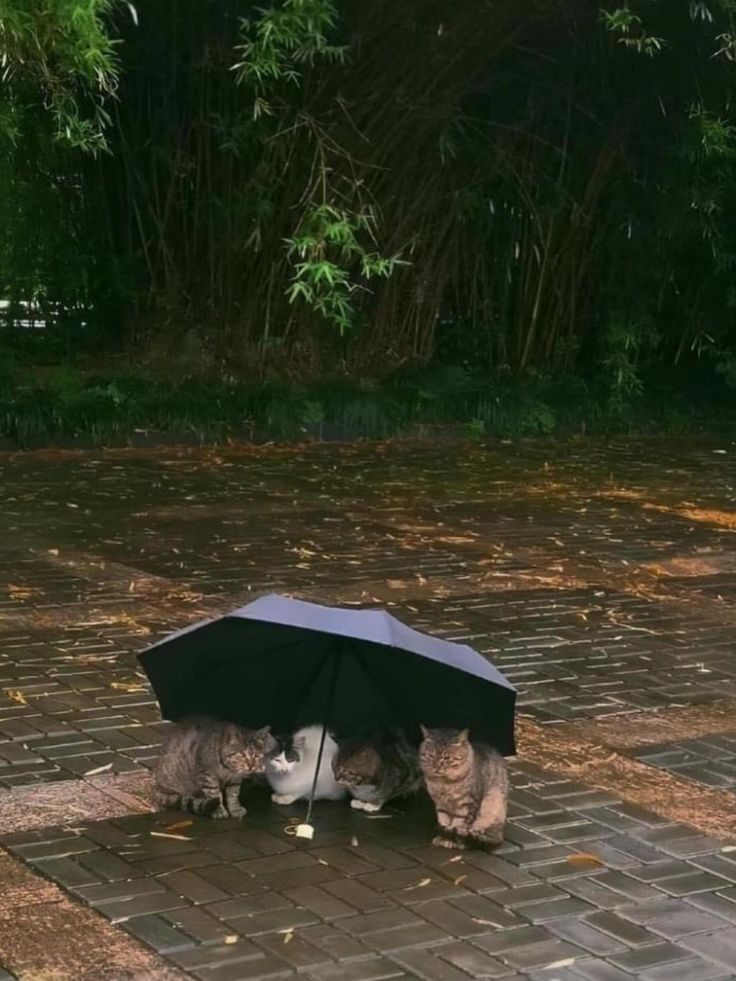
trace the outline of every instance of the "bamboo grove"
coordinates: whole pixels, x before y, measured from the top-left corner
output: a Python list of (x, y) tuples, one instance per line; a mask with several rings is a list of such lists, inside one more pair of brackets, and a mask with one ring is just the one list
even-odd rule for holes
[(682, 368), (736, 377), (734, 260), (736, 256), (735, 4), (728, 0), (643, 0), (608, 4), (541, 0), (277, 0), (268, 8), (236, 0), (0, 0), (0, 300), (4, 300), (6, 346), (21, 304), (32, 303), (50, 325), (47, 356), (126, 357), (137, 362), (186, 363), (186, 370), (235, 378), (273, 373), (305, 378), (341, 374), (380, 377), (403, 366), (435, 362), (460, 366), (479, 378), (561, 372), (603, 373), (623, 395), (638, 388), (646, 371)]

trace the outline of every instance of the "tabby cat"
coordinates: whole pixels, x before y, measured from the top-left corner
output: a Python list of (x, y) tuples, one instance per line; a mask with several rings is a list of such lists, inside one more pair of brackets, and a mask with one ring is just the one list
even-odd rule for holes
[(423, 738), (419, 752), (419, 762), (424, 775), (428, 792), (436, 808), (439, 832), (433, 843), (441, 847), (496, 846), (502, 843), (507, 808), (508, 786), (508, 773), (505, 761), (497, 751), (486, 744), (470, 741), (468, 730), (431, 729), (421, 726)]
[(408, 795), (418, 790), (423, 782), (416, 751), (398, 728), (354, 738), (341, 743), (333, 764), (333, 770), (336, 780), (348, 788), (352, 796), (351, 807), (368, 812), (377, 812), (391, 799)]
[(265, 771), (267, 755), (273, 750), (275, 742), (268, 726), (255, 730), (205, 717), (190, 717), (174, 725), (165, 736), (162, 752), (154, 771), (157, 799), (160, 806), (181, 809), (220, 818), (245, 816), (246, 810), (239, 802), (240, 787), (245, 778)]

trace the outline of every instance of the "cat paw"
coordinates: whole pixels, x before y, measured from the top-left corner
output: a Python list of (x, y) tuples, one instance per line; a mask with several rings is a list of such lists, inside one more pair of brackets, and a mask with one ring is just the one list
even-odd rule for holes
[(241, 819), (245, 817), (247, 813), (246, 807), (239, 806), (235, 807), (229, 807), (229, 817), (236, 819)]
[(286, 795), (272, 794), (271, 798), (272, 802), (278, 805), (286, 806), (294, 803), (299, 798), (292, 795)]
[(362, 810), (366, 809), (365, 802), (354, 798), (349, 802), (352, 809), (358, 810)]
[(436, 835), (432, 842), (433, 846), (449, 849), (463, 850), (466, 846), (464, 842), (460, 841), (456, 841), (443, 835)]
[(365, 812), (374, 813), (379, 812), (382, 808), (381, 804), (372, 803), (368, 802), (363, 802), (363, 809)]
[(220, 803), (210, 814), (210, 817), (214, 819), (227, 819), (230, 815), (228, 811), (223, 804)]

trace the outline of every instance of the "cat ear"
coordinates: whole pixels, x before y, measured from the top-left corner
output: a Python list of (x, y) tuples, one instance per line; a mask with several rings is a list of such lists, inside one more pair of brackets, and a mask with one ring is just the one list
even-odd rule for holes
[(456, 744), (463, 744), (469, 742), (469, 730), (466, 728), (457, 733), (455, 740)]
[(271, 734), (271, 726), (267, 725), (256, 730), (255, 735), (256, 739), (264, 739)]
[(429, 729), (424, 725), (420, 723), (420, 728), (423, 738), (427, 740), (431, 740), (432, 738)]

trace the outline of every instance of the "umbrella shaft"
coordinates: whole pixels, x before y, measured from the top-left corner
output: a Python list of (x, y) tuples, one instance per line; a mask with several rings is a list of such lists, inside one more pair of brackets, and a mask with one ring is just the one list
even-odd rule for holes
[(335, 652), (332, 656), (332, 673), (327, 702), (325, 708), (324, 719), (312, 786), (310, 793), (307, 812), (305, 820), (306, 824), (310, 822), (319, 775), (323, 757), (324, 747), (336, 690), (339, 670), (339, 657)]

